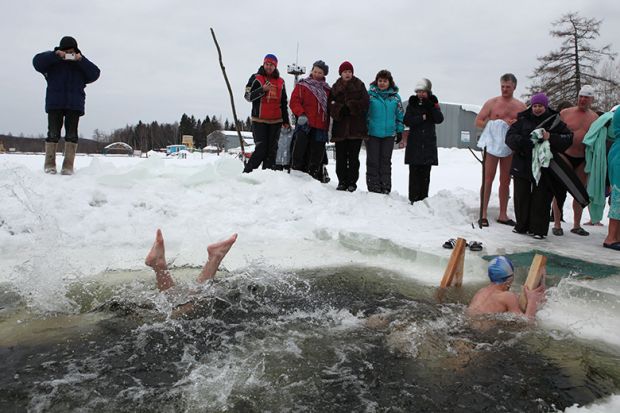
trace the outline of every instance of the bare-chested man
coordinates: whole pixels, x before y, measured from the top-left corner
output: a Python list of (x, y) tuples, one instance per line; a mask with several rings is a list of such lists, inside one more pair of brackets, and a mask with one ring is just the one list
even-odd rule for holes
[(476, 126), (484, 129), (479, 145), (487, 148), (487, 152), (485, 159), (485, 174), (483, 188), (484, 195), (481, 214), (481, 226), (488, 226), (487, 211), (498, 162), (500, 167), (499, 190), (499, 215), (497, 221), (501, 223), (514, 226), (515, 222), (508, 217), (507, 213), (510, 185), (510, 171), (512, 159), (512, 151), (505, 145), (505, 135), (509, 126), (516, 121), (518, 113), (526, 109), (526, 104), (513, 97), (517, 82), (516, 77), (508, 72), (500, 77), (501, 95), (490, 99), (484, 104), (475, 121)]
[[(156, 233), (155, 241), (145, 260), (145, 264), (153, 269), (156, 275), (157, 285), (160, 291), (165, 291), (174, 286), (174, 282), (169, 272), (165, 256), (165, 250), (162, 232), (159, 228)], [(197, 279), (197, 283), (202, 283), (214, 277), (221, 262), (232, 246), (238, 237), (236, 233), (226, 240), (211, 244), (207, 247), (208, 259)]]
[[(589, 129), (591, 124), (599, 117), (591, 108), (594, 96), (594, 90), (592, 86), (588, 85), (584, 85), (580, 90), (576, 106), (564, 109), (560, 113), (561, 118), (573, 133), (573, 143), (563, 154), (566, 159), (582, 182), (585, 187), (587, 183), (587, 176), (585, 172), (585, 145), (583, 145), (583, 139)], [(572, 233), (583, 236), (589, 235), (589, 233), (581, 227), (581, 221), (583, 209), (580, 204), (573, 200), (573, 209), (574, 215)], [(560, 228), (560, 208), (555, 201), (553, 206), (554, 216), (554, 228)]]
[(489, 262), (488, 271), (488, 275), (491, 282), (488, 286), (484, 287), (477, 292), (472, 299), (467, 311), (469, 315), (474, 315), (510, 312), (520, 315), (524, 315), (533, 320), (540, 303), (544, 299), (545, 289), (544, 282), (534, 290), (530, 290), (527, 286), (523, 286), (527, 300), (527, 306), (525, 312), (520, 309), (518, 295), (509, 291), (514, 279), (514, 267), (511, 261), (507, 258), (503, 256), (498, 256)]

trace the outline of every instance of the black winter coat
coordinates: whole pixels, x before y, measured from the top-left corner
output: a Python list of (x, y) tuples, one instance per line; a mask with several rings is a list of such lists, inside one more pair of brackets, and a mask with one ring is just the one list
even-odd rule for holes
[[(439, 106), (437, 98), (433, 95), (429, 93), (429, 98), (421, 100), (415, 95), (410, 97), (404, 118), (404, 124), (410, 127), (405, 154), (405, 164), (414, 165), (438, 165), (437, 142), (435, 125), (443, 122), (444, 118)], [(423, 115), (426, 115), (425, 120)]]
[(37, 54), (33, 59), (33, 65), (36, 70), (44, 75), (47, 82), (46, 103), (45, 108), (47, 113), (51, 110), (64, 109), (79, 111), (82, 116), (85, 111), (85, 99), (86, 95), (84, 90), (87, 84), (91, 83), (98, 79), (100, 75), (100, 70), (97, 66), (82, 55), (82, 59), (78, 61), (69, 61), (62, 59), (56, 55), (54, 51), (48, 51)]
[[(507, 133), (505, 141), (506, 145), (513, 150), (513, 156), (511, 168), (511, 175), (520, 178), (534, 180), (531, 168), (532, 162), (532, 152), (534, 145), (530, 138), (531, 133), (536, 129), (542, 127), (550, 133), (550, 137), (549, 141), (552, 154), (565, 152), (571, 145), (573, 138), (573, 134), (568, 128), (566, 124), (560, 120), (551, 130), (548, 129), (554, 122), (557, 112), (549, 108), (541, 116), (535, 116), (530, 107), (517, 115), (517, 120), (510, 128)], [(541, 126), (544, 121), (546, 122)]]

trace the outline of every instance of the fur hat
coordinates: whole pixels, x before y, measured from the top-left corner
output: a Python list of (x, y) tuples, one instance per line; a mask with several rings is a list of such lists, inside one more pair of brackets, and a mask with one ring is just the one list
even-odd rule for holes
[(355, 72), (351, 63), (347, 61), (344, 61), (339, 67), (339, 75), (340, 75), (346, 70), (350, 70), (351, 72)]
[(595, 92), (594, 88), (590, 85), (586, 85), (582, 86), (579, 92), (579, 96), (590, 97), (594, 97), (595, 93)]
[(326, 76), (328, 75), (329, 67), (325, 62), (321, 60), (318, 60), (314, 62), (312, 68), (317, 67), (323, 70), (324, 74), (324, 76)]
[(54, 49), (56, 52), (56, 50), (60, 50), (65, 51), (65, 50), (74, 49), (76, 53), (80, 53), (76, 39), (70, 36), (64, 36), (60, 41), (59, 46)]
[(267, 54), (264, 58), (263, 64), (268, 62), (271, 63), (275, 66), (277, 67), (278, 61), (277, 57), (273, 54)]
[(432, 84), (430, 80), (426, 78), (423, 78), (415, 84), (415, 91), (422, 91), (431, 92), (432, 86)]
[(543, 107), (548, 108), (549, 102), (548, 98), (545, 94), (541, 92), (533, 95), (530, 100), (531, 105), (539, 104), (545, 106)]

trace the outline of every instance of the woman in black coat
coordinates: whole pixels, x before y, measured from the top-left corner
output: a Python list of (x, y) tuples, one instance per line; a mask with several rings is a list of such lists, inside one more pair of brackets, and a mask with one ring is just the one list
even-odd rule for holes
[(558, 113), (548, 107), (548, 99), (544, 93), (538, 93), (531, 97), (531, 106), (517, 115), (517, 120), (509, 129), (506, 136), (506, 143), (513, 151), (511, 174), (514, 179), (514, 204), (516, 224), (512, 232), (524, 234), (530, 234), (537, 239), (543, 239), (548, 233), (550, 209), (553, 196), (553, 180), (547, 168), (540, 168), (540, 178), (537, 184), (532, 173), (532, 155), (535, 145), (531, 137), (532, 132), (537, 129), (543, 129), (540, 142), (549, 141), (551, 155), (564, 152), (572, 143), (573, 135), (564, 122), (560, 120)]
[(410, 127), (405, 154), (405, 164), (409, 164), (409, 199), (412, 204), (427, 198), (430, 182), (430, 173), (432, 165), (438, 165), (437, 144), (435, 125), (443, 122), (444, 118), (439, 106), (438, 99), (431, 91), (432, 85), (429, 79), (423, 79), (416, 84), (415, 95), (410, 97), (404, 118), (404, 124)]

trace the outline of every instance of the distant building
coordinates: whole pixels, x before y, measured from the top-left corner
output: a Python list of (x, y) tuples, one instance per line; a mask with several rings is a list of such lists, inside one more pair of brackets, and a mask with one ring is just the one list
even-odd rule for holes
[[(222, 149), (223, 151), (227, 151), (231, 149), (239, 148), (240, 144), (238, 136), (236, 131), (219, 130), (211, 133), (207, 136), (207, 145), (211, 146), (215, 146)], [(251, 132), (242, 131), (241, 134), (244, 142), (244, 146), (254, 146), (253, 136)]]
[[(440, 102), (440, 107), (444, 116), (444, 120), (441, 124), (436, 125), (437, 141), (438, 147), (451, 148), (471, 148), (475, 150), (479, 150), (476, 145), (479, 132), (475, 125), (475, 119), (482, 106), (469, 104), (451, 103), (444, 103)], [(408, 129), (403, 134), (403, 143), (401, 147), (406, 146), (406, 141), (408, 137)], [(404, 102), (405, 107), (408, 102)]]
[(191, 135), (182, 135), (182, 144), (187, 146), (188, 149), (193, 149), (194, 147), (194, 143), (193, 136)]

